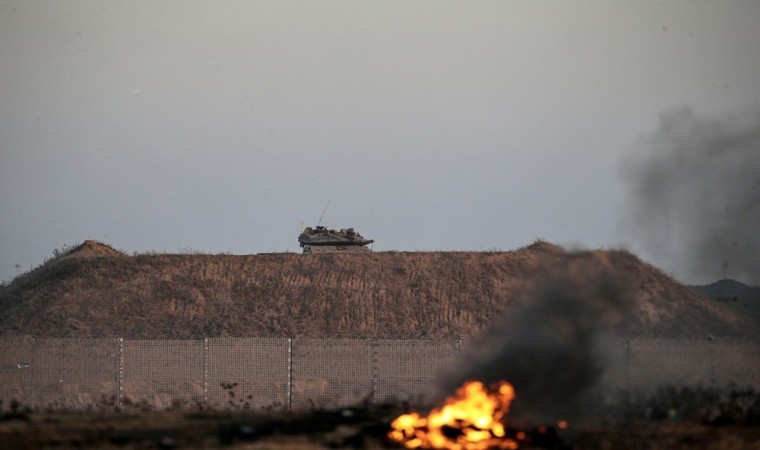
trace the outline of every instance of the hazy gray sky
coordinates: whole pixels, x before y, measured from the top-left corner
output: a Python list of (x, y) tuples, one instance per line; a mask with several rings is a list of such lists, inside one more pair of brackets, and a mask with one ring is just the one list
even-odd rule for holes
[(686, 106), (701, 114), (719, 116), (760, 103), (760, 1), (581, 1), (419, 2), (307, 1), (131, 1), (125, 2), (0, 0), (0, 280), (42, 262), (54, 248), (92, 238), (130, 252), (194, 250), (241, 253), (296, 250), (300, 224), (314, 225), (328, 200), (332, 200), (323, 223), (335, 227), (352, 226), (375, 241), (374, 250), (513, 249), (540, 237), (565, 246), (626, 247), (678, 277), (687, 275), (648, 255), (618, 227), (625, 195), (620, 169), (642, 139), (656, 131), (661, 114)]

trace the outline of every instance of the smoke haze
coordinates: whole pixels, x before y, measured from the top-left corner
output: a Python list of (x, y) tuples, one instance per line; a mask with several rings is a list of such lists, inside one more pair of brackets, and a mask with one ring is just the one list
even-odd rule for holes
[(598, 384), (606, 366), (605, 346), (618, 343), (606, 333), (620, 326), (632, 302), (627, 282), (602, 273), (591, 273), (584, 277), (564, 275), (554, 275), (537, 284), (537, 288), (518, 303), (507, 310), (506, 315), (465, 348), (459, 365), (463, 369), (444, 378), (439, 386), (441, 396), (446, 396), (466, 380), (481, 380), (488, 384), (507, 379), (515, 387), (516, 397), (510, 416), (524, 420), (544, 421), (566, 419), (579, 412), (590, 389)]
[(640, 155), (625, 166), (624, 175), (629, 188), (629, 216), (625, 227), (631, 229), (647, 252), (681, 275), (683, 270), (687, 281), (710, 282), (720, 278), (731, 278), (756, 285), (760, 283), (760, 176), (760, 106), (748, 112), (737, 113), (721, 118), (699, 117), (687, 108), (662, 116), (657, 132), (643, 143)]

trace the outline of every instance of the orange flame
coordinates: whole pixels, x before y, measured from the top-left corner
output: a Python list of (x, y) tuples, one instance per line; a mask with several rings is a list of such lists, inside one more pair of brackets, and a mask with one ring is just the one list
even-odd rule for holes
[(493, 390), (488, 390), (480, 381), (469, 381), (457, 390), (455, 396), (448, 398), (442, 407), (434, 409), (425, 417), (415, 412), (401, 415), (390, 424), (392, 429), (388, 434), (389, 438), (411, 449), (423, 448), (457, 450), (483, 450), (491, 448), (508, 449), (515, 449), (519, 446), (517, 441), (506, 436), (505, 426), (503, 419), (507, 412), (514, 397), (514, 390), (511, 384), (504, 381), (498, 383)]

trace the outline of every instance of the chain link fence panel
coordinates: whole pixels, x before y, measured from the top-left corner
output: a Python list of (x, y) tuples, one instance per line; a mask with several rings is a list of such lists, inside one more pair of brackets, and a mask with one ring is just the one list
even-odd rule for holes
[(348, 339), (294, 339), (292, 351), (292, 408), (296, 409), (321, 407), (330, 408), (354, 404), (369, 400), (371, 395), (373, 370), (371, 341)]
[(121, 406), (136, 406), (142, 408), (164, 409), (172, 407), (197, 405), (204, 403), (204, 340), (123, 340), (123, 354)]
[(28, 408), (82, 409), (96, 407), (113, 407), (116, 400), (118, 360), (118, 347), (116, 339), (61, 339), (8, 338), (0, 340), (0, 397), (6, 407), (14, 400)]
[(711, 353), (706, 341), (665, 339), (637, 339), (630, 341), (630, 357), (626, 368), (630, 382), (631, 387), (643, 390), (650, 390), (662, 385), (668, 384), (682, 386), (709, 386), (711, 382)]
[(213, 408), (267, 409), (288, 407), (288, 352), (290, 339), (283, 338), (215, 338), (207, 340), (206, 399), (207, 405)]
[(746, 387), (760, 388), (760, 343), (754, 343), (742, 340), (730, 339), (717, 339), (710, 343), (715, 384), (719, 387), (731, 385), (735, 385), (741, 388)]
[(17, 338), (0, 339), (0, 398), (3, 402), (3, 406), (7, 407), (12, 402), (31, 407), (38, 407), (34, 403), (32, 398), (37, 386), (31, 383), (33, 378), (32, 373), (36, 368), (32, 369), (31, 360), (35, 348), (38, 344), (35, 339)]
[(461, 343), (459, 340), (441, 341), (406, 339), (408, 340), (380, 340), (376, 342), (375, 351), (376, 383), (374, 393), (374, 402), (379, 403), (397, 402), (402, 401), (413, 403), (421, 403), (427, 395), (431, 394), (436, 376), (454, 367)]

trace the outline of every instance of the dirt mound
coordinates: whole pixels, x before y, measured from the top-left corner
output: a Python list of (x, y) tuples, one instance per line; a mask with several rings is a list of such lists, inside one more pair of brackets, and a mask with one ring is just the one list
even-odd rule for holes
[(70, 337), (181, 338), (267, 336), (366, 338), (439, 338), (470, 337), (482, 330), (515, 301), (528, 295), (532, 286), (545, 280), (548, 273), (562, 272), (581, 280), (600, 271), (631, 279), (637, 305), (628, 330), (632, 335), (703, 337), (708, 334), (742, 334), (746, 328), (744, 318), (670, 278), (629, 253), (618, 251), (567, 252), (553, 244), (538, 242), (513, 252), (382, 252), (362, 254), (175, 255), (159, 254), (127, 256), (104, 244), (87, 241), (70, 254), (95, 257), (64, 257), (48, 262), (0, 293), (0, 334)]
[(85, 240), (83, 243), (67, 252), (62, 256), (87, 257), (112, 256), (124, 256), (125, 254), (106, 244), (93, 240)]
[(536, 252), (540, 252), (556, 254), (564, 253), (565, 252), (563, 248), (557, 245), (539, 239), (534, 242), (526, 247), (526, 249)]

